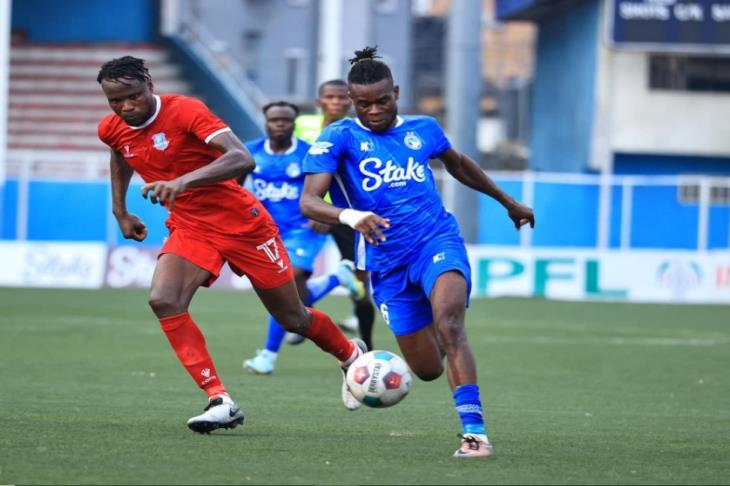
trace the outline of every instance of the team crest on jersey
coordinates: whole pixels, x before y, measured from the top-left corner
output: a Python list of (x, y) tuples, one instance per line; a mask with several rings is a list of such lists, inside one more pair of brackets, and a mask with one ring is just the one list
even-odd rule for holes
[(124, 146), (124, 152), (123, 154), (124, 158), (131, 158), (135, 156), (132, 152), (131, 147), (130, 145), (126, 144)]
[(294, 178), (298, 177), (301, 173), (301, 169), (298, 163), (293, 162), (291, 163), (290, 163), (286, 169), (286, 173), (288, 177)]
[(423, 145), (421, 140), (415, 132), (408, 132), (404, 138), (404, 142), (407, 147), (413, 150), (419, 150)]
[(169, 141), (163, 131), (152, 136), (153, 146), (158, 150), (163, 151), (169, 147)]

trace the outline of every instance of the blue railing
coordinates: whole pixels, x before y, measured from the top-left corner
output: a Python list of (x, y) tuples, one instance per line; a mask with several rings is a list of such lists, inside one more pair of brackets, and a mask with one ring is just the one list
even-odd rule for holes
[[(532, 231), (516, 231), (500, 206), (486, 196), (480, 196), (478, 211), (467, 208), (478, 220), (478, 244), (532, 247), (557, 247), (631, 249), (651, 248), (705, 250), (730, 248), (730, 178), (655, 176), (608, 176), (523, 173), (516, 174), (494, 173), (493, 177), (505, 190), (534, 207), (538, 226)], [(111, 212), (110, 190), (108, 181), (70, 181), (12, 178), (7, 180), (3, 194), (2, 239), (58, 241), (100, 241), (115, 245), (123, 241)], [(164, 223), (167, 211), (141, 198), (139, 191), (141, 183), (133, 181), (128, 192), (128, 208), (144, 220), (150, 230), (145, 244), (160, 245), (166, 234)]]

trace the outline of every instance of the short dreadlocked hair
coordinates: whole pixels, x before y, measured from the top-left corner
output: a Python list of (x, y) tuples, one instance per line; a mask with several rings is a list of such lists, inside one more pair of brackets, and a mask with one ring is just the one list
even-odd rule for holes
[(285, 101), (275, 101), (265, 105), (262, 109), (262, 111), (265, 116), (268, 110), (274, 107), (287, 107), (291, 109), (295, 112), (295, 117), (299, 115), (300, 111), (299, 107), (292, 103)]
[(144, 82), (148, 82), (152, 80), (148, 70), (144, 64), (144, 60), (130, 56), (123, 56), (123, 57), (110, 60), (102, 65), (97, 77), (97, 82), (100, 83), (104, 80), (113, 81), (124, 79), (135, 79)]
[(377, 51), (377, 46), (373, 47), (366, 47), (361, 50), (355, 51), (355, 57), (350, 59), (351, 68), (348, 75), (348, 82), (351, 84), (373, 84), (385, 79), (393, 80), (392, 74), (390, 69), (384, 62), (375, 60), (382, 57), (375, 54)]

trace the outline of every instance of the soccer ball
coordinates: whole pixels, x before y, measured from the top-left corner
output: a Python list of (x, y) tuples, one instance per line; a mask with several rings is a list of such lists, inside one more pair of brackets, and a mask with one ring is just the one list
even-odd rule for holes
[(397, 404), (407, 395), (411, 387), (412, 379), (409, 368), (403, 359), (391, 352), (380, 350), (376, 350), (365, 353), (354, 361), (348, 369), (346, 378), (348, 387), (355, 398), (367, 406), (378, 408), (387, 407)]

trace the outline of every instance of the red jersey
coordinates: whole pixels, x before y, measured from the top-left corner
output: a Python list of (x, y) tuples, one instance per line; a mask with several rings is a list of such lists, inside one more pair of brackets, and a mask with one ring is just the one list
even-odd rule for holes
[[(156, 95), (156, 112), (140, 127), (129, 126), (117, 115), (113, 113), (105, 117), (98, 126), (98, 136), (103, 142), (122, 155), (129, 165), (147, 182), (174, 179), (210, 163), (223, 154), (206, 144), (215, 136), (231, 129), (199, 100), (179, 95)], [(231, 234), (245, 233), (261, 222), (260, 213), (267, 214), (250, 191), (243, 189), (233, 178), (189, 189), (176, 196), (173, 208), (166, 224), (170, 228), (179, 227), (198, 231)]]

